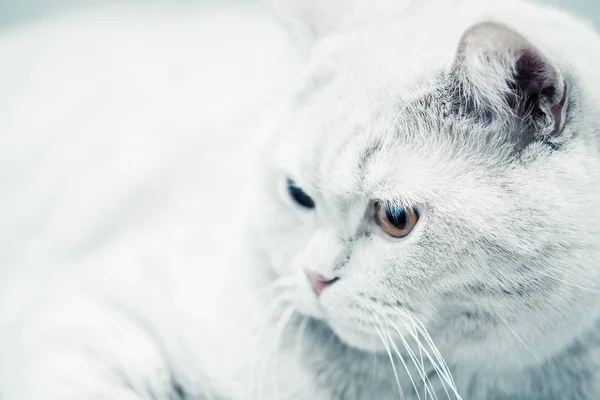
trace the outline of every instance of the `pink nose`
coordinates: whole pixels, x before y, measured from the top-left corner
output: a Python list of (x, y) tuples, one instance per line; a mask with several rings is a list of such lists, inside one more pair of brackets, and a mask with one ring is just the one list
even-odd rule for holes
[(335, 277), (331, 279), (327, 279), (323, 276), (319, 274), (311, 272), (305, 271), (306, 275), (310, 283), (315, 294), (318, 296), (328, 287), (341, 278)]

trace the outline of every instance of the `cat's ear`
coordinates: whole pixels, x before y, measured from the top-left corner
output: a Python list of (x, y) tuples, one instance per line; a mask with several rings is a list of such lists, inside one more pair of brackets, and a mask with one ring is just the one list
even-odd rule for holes
[(320, 39), (331, 34), (341, 32), (352, 29), (374, 19), (377, 15), (381, 15), (387, 4), (401, 3), (409, 0), (379, 0), (375, 2), (368, 0), (263, 0), (267, 7), (283, 24), (297, 41), (309, 47)]
[(343, 0), (330, 0), (326, 1), (318, 0), (265, 0), (268, 6), (274, 14), (291, 33), (298, 39), (302, 40), (306, 43), (311, 44), (319, 38), (335, 31), (337, 26), (341, 24), (343, 19)]
[(465, 103), (463, 109), (470, 113), (475, 113), (488, 118), (496, 116), (510, 120), (517, 128), (514, 132), (521, 137), (513, 138), (516, 142), (525, 145), (537, 140), (552, 140), (560, 135), (566, 120), (568, 89), (563, 76), (557, 66), (528, 40), (507, 26), (491, 22), (485, 22), (474, 26), (463, 34), (456, 55), (453, 72), (458, 78), (461, 88), (458, 92)]

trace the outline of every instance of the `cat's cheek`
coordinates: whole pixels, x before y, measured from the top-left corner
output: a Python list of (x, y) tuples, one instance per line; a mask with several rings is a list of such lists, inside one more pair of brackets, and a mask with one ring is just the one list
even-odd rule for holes
[(304, 244), (309, 240), (311, 229), (305, 228), (292, 231), (280, 229), (270, 231), (264, 235), (264, 239), (262, 247), (268, 250), (266, 253), (269, 258), (270, 269), (279, 277), (285, 277), (297, 273), (302, 270), (301, 258), (297, 256), (301, 254)]

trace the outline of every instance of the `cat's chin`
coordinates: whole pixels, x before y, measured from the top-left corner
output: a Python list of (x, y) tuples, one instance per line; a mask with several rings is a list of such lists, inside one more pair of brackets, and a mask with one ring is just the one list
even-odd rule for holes
[(376, 333), (370, 333), (357, 329), (353, 326), (330, 321), (321, 308), (316, 306), (314, 307), (301, 307), (301, 313), (326, 327), (331, 331), (339, 338), (341, 342), (350, 347), (361, 351), (372, 352), (385, 352), (386, 348), (381, 339)]
[(358, 350), (369, 352), (385, 352), (386, 350), (385, 346), (381, 338), (376, 334), (363, 331), (347, 325), (342, 325), (329, 322), (328, 324), (342, 342), (349, 346)]

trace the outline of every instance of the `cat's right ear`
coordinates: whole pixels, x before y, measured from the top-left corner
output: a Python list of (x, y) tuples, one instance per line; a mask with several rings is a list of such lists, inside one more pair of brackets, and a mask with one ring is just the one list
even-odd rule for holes
[(385, 9), (386, 4), (396, 4), (405, 0), (379, 0), (375, 2), (368, 0), (262, 0), (275, 16), (292, 35), (295, 41), (306, 47), (310, 47), (319, 40), (329, 35), (349, 30), (368, 22)]
[(263, 0), (268, 8), (292, 36), (294, 40), (307, 47), (311, 47), (313, 43), (323, 36), (325, 36), (335, 30), (336, 25), (340, 23), (341, 16), (337, 12), (338, 9), (343, 7), (343, 1), (339, 0), (330, 0), (326, 1), (318, 0)]

